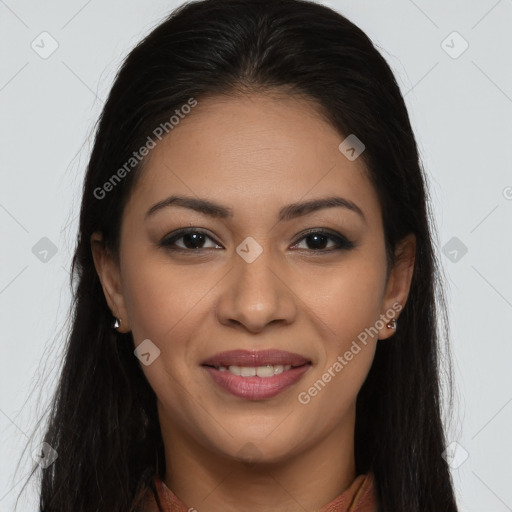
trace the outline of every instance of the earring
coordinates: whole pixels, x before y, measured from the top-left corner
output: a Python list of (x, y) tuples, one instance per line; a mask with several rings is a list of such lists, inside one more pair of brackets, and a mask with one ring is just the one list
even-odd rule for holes
[(387, 327), (392, 329), (396, 330), (397, 326), (397, 321), (396, 319), (392, 319), (387, 325)]
[(114, 321), (112, 325), (113, 328), (117, 330), (120, 326), (121, 324), (121, 320), (116, 317), (114, 317)]

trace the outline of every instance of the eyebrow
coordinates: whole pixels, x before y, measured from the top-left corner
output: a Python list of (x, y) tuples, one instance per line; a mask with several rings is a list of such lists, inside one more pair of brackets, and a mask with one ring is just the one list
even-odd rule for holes
[[(303, 202), (292, 203), (281, 208), (278, 215), (278, 221), (288, 221), (314, 212), (325, 208), (342, 207), (347, 209), (356, 213), (366, 222), (365, 216), (363, 212), (356, 203), (345, 198), (334, 196), (321, 198)], [(185, 196), (173, 195), (153, 205), (147, 212), (145, 218), (147, 219), (159, 211), (167, 207), (174, 206), (187, 208), (211, 217), (224, 219), (233, 217), (233, 209), (208, 200)]]

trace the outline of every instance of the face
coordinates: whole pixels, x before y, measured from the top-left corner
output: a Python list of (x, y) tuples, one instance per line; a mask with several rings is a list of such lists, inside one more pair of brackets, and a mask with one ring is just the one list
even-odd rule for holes
[[(145, 167), (125, 209), (122, 224), (119, 267), (94, 243), (95, 262), (111, 311), (122, 320), (120, 331), (132, 331), (135, 347), (145, 340), (148, 365), (140, 364), (157, 396), (161, 424), (169, 445), (185, 442), (233, 459), (257, 457), (262, 461), (278, 462), (330, 439), (352, 438), (356, 397), (370, 368), (378, 339), (388, 338), (395, 331), (386, 325), (405, 303), (412, 274), (412, 240), (402, 246), (405, 256), (387, 277), (384, 234), (378, 197), (366, 174), (362, 159), (349, 160), (338, 148), (344, 138), (307, 103), (297, 99), (253, 95), (249, 98), (206, 99), (151, 151)], [(337, 197), (328, 205), (315, 201)], [(165, 202), (172, 196), (184, 198)]]

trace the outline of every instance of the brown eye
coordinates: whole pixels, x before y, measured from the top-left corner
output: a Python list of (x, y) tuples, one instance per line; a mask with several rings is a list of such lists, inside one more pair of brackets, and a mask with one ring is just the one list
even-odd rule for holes
[[(206, 240), (214, 240), (204, 232), (196, 229), (188, 229), (186, 230), (181, 230), (166, 238), (159, 245), (169, 249), (184, 250), (197, 250), (207, 248), (213, 248), (211, 247), (204, 247)], [(214, 242), (214, 247), (222, 248), (222, 247)], [(180, 240), (182, 240), (181, 245), (175, 243)]]
[[(294, 248), (298, 242), (305, 241), (307, 247), (298, 249), (301, 250), (310, 250), (315, 252), (330, 251), (344, 249), (348, 250), (352, 248), (356, 245), (340, 234), (334, 234), (330, 232), (322, 230), (314, 230), (309, 232), (301, 238), (295, 243)], [(334, 246), (327, 247), (329, 242), (334, 242)]]

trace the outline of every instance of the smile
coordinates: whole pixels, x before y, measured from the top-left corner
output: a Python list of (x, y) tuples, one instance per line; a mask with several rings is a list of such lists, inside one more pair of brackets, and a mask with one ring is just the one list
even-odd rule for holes
[(245, 377), (250, 377), (257, 376), (261, 378), (266, 378), (283, 373), (283, 371), (288, 371), (293, 367), (290, 365), (269, 365), (254, 367), (248, 367), (232, 365), (227, 367), (223, 366), (216, 367), (217, 370), (221, 371), (228, 371), (235, 375)]
[(217, 354), (203, 361), (202, 366), (219, 388), (239, 398), (251, 400), (260, 400), (272, 398), (288, 389), (299, 381), (312, 365), (311, 361), (298, 354), (277, 350), (255, 351), (237, 350)]

